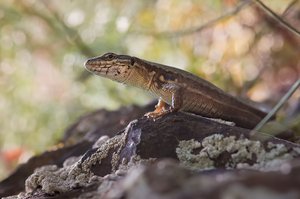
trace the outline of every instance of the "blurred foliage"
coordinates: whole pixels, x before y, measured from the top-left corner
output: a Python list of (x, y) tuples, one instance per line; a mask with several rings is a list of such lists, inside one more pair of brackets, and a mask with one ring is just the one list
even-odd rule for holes
[[(186, 69), (216, 84), (227, 91), (236, 95), (246, 96), (258, 101), (264, 101), (271, 105), (276, 102), (299, 76), (299, 38), (277, 25), (275, 21), (251, 3), (245, 1), (227, 0), (196, 1), (192, 0), (151, 0), (147, 1), (133, 0), (91, 0), (87, 1), (31, 0), (8, 0), (0, 2), (0, 148), (0, 170), (7, 169), (16, 162), (24, 160), (33, 153), (40, 152), (58, 141), (64, 129), (83, 113), (99, 108), (115, 109), (121, 105), (136, 103), (145, 105), (152, 97), (137, 89), (124, 86), (86, 73), (83, 64), (86, 58), (102, 54), (108, 51), (127, 54)], [(273, 10), (296, 27), (299, 27), (299, 8), (299, 3), (291, 8), (292, 1), (263, 1)], [(227, 16), (208, 26), (198, 29), (204, 24), (229, 12)], [(291, 102), (299, 103), (299, 91)], [(245, 5), (237, 10), (237, 5)]]

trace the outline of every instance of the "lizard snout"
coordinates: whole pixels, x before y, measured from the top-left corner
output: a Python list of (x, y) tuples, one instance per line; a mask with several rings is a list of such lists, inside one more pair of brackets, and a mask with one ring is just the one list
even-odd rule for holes
[(97, 71), (96, 70), (97, 66), (96, 63), (97, 63), (95, 59), (96, 58), (90, 58), (92, 59), (87, 59), (89, 60), (85, 61), (84, 65), (87, 70), (91, 72)]
[(88, 70), (90, 70), (90, 69), (92, 65), (89, 63), (91, 62), (89, 58), (88, 61), (87, 59), (84, 63), (85, 68)]

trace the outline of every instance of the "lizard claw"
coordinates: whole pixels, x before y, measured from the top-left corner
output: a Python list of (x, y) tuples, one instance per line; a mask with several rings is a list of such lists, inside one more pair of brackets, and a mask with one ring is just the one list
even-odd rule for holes
[(171, 112), (172, 111), (167, 110), (166, 111), (162, 111), (158, 112), (157, 111), (149, 112), (144, 115), (145, 116), (148, 118), (153, 118), (154, 120), (167, 114)]
[(172, 108), (167, 109), (166, 107), (167, 105), (163, 100), (159, 99), (158, 104), (155, 106), (155, 110), (152, 112), (147, 113), (144, 115), (148, 118), (153, 118), (154, 120), (158, 118), (171, 112), (173, 112)]

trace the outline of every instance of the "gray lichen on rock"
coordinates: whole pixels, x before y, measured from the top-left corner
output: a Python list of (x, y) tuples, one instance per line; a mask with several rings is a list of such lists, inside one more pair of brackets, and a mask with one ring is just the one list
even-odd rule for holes
[(177, 156), (183, 166), (193, 169), (211, 169), (215, 167), (214, 160), (218, 160), (222, 154), (227, 153), (229, 154), (229, 160), (226, 161), (225, 168), (249, 168), (263, 170), (278, 170), (282, 163), (292, 159), (297, 156), (299, 156), (299, 149), (295, 148), (289, 151), (287, 147), (282, 144), (276, 144), (269, 142), (266, 147), (259, 141), (250, 140), (242, 137), (238, 138), (234, 136), (226, 136), (219, 134), (215, 134), (205, 138), (200, 142), (193, 139), (180, 141), (178, 146), (176, 149)]
[(196, 141), (193, 139), (185, 141), (185, 140), (179, 142), (179, 146), (176, 149), (177, 156), (180, 161), (182, 165), (189, 167), (187, 168), (196, 169), (208, 169), (213, 168), (214, 162), (209, 158), (208, 153), (205, 152), (201, 150), (201, 152), (197, 154), (193, 154), (193, 149), (198, 149), (202, 147), (202, 145), (200, 142)]
[(26, 192), (32, 191), (40, 187), (45, 193), (52, 194), (56, 192), (65, 192), (71, 190), (72, 188), (84, 186), (88, 184), (90, 179), (91, 179), (93, 174), (89, 172), (85, 172), (79, 167), (77, 162), (76, 164), (61, 168), (56, 167), (58, 166), (52, 165), (46, 166), (39, 168), (27, 179), (25, 184)]
[(294, 159), (295, 157), (299, 156), (300, 153), (299, 148), (296, 147), (289, 149), (284, 145), (282, 144), (276, 144), (269, 142), (268, 142), (267, 146), (256, 153), (257, 159), (257, 161), (252, 165), (251, 165), (247, 163), (241, 163), (237, 165), (237, 168), (244, 168), (255, 169), (265, 171), (275, 171), (281, 169), (282, 165), (290, 160)]
[[(118, 135), (111, 138), (107, 140), (98, 148), (96, 152), (86, 159), (81, 165), (83, 170), (87, 172), (89, 172), (92, 165), (94, 165), (97, 163), (101, 164), (101, 160), (102, 160), (108, 156), (109, 152), (110, 151), (114, 151), (124, 145), (126, 139), (126, 135), (122, 134), (123, 135)], [(114, 158), (113, 162), (110, 164), (114, 165), (118, 164), (115, 162), (118, 161), (118, 158)]]
[[(65, 192), (77, 187), (81, 187), (85, 186), (90, 183), (91, 183), (91, 179), (95, 180), (92, 173), (88, 173), (84, 172), (78, 167), (78, 162), (76, 164), (61, 168), (59, 168), (55, 165), (50, 165), (38, 168), (26, 181), (25, 184), (26, 192), (30, 192), (40, 187), (45, 193), (52, 194), (56, 192), (61, 192), (59, 193)], [(100, 180), (100, 178), (97, 179)]]
[[(123, 135), (119, 135), (107, 140), (98, 148), (96, 152), (83, 161), (77, 161), (73, 164), (65, 163), (63, 168), (59, 168), (54, 165), (50, 165), (39, 168), (27, 179), (25, 184), (26, 192), (32, 191), (40, 187), (45, 193), (52, 194), (56, 192), (65, 192), (77, 187), (83, 187), (88, 185), (94, 181), (101, 181), (102, 178), (94, 175), (91, 171), (91, 167), (96, 164), (101, 164), (101, 160), (107, 157), (110, 150), (115, 151), (116, 149), (124, 144), (125, 136)], [(114, 161), (118, 161), (117, 155), (114, 155), (114, 159), (112, 161), (111, 165), (116, 165)]]
[[(132, 184), (133, 183), (137, 180), (136, 178), (132, 178), (133, 176), (127, 174), (130, 173), (130, 174), (134, 173), (134, 176), (137, 177), (141, 176), (140, 174), (141, 168), (144, 168), (144, 166), (154, 162), (155, 159), (152, 158), (148, 159), (141, 159), (139, 156), (135, 155), (131, 157), (129, 161), (123, 162), (119, 165), (118, 169), (113, 173), (107, 175), (102, 178), (102, 182), (101, 183), (95, 191), (86, 193), (87, 194), (82, 194), (79, 198), (86, 199), (84, 198), (96, 199), (100, 198), (104, 196), (106, 197), (104, 198), (118, 198), (117, 196), (121, 195), (124, 188), (125, 189), (129, 189)], [(125, 184), (126, 186), (121, 186), (121, 189), (116, 187), (120, 186), (120, 181), (123, 185)], [(121, 179), (125, 179), (125, 181), (121, 181), (119, 180)]]

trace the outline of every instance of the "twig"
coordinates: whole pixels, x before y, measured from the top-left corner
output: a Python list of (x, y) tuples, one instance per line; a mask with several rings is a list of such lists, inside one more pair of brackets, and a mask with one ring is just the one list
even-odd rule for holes
[(300, 79), (298, 79), (292, 86), (290, 89), (281, 99), (276, 105), (263, 119), (260, 123), (256, 125), (257, 126), (253, 129), (253, 133), (255, 133), (261, 129), (266, 123), (283, 105), (292, 95), (300, 86)]
[(290, 10), (291, 8), (292, 10), (292, 7), (300, 0), (295, 0), (293, 1), (289, 4), (285, 10), (282, 15), (283, 16), (287, 15)]
[(232, 16), (232, 15), (236, 14), (244, 8), (249, 4), (253, 2), (247, 0), (245, 1), (244, 1), (238, 5), (233, 9), (224, 14), (205, 23), (198, 27), (195, 27), (183, 30), (173, 32), (169, 31), (164, 32), (152, 33), (151, 34), (157, 37), (178, 37), (183, 36), (194, 33), (199, 32), (211, 26), (212, 26), (222, 20)]
[[(87, 57), (93, 57), (96, 55), (95, 54), (91, 48), (84, 43), (77, 31), (67, 26), (60, 17), (58, 12), (54, 10), (49, 8), (49, 7), (46, 3), (46, 1), (41, 1), (52, 15), (56, 21), (59, 25), (62, 30), (64, 34), (63, 34), (67, 39), (68, 42), (75, 46), (79, 49), (81, 53)], [(82, 71), (77, 77), (77, 80), (82, 81), (86, 80), (90, 75), (91, 74), (86, 71)]]
[(291, 32), (298, 36), (300, 36), (300, 32), (284, 20), (278, 15), (268, 7), (259, 0), (251, 0), (254, 2), (264, 11), (270, 16), (275, 19), (278, 23)]
[(80, 36), (77, 31), (67, 26), (60, 17), (58, 13), (52, 9), (49, 8), (49, 6), (47, 6), (45, 1), (40, 1), (45, 4), (45, 6), (48, 10), (54, 17), (56, 21), (62, 28), (65, 34), (65, 35), (71, 44), (75, 45), (81, 52), (83, 54), (88, 57), (92, 57), (95, 56), (94, 52), (83, 42)]

